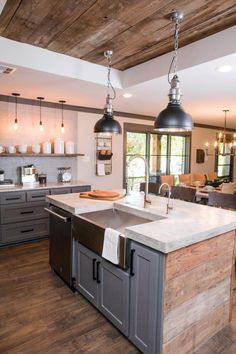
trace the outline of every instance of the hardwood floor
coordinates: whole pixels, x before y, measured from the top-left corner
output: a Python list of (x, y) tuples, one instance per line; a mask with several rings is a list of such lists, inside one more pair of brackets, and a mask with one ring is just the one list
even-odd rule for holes
[[(68, 287), (51, 271), (48, 262), (48, 241), (44, 240), (35, 243), (0, 249), (0, 354), (41, 354), (50, 353), (65, 354), (69, 353), (110, 354), (125, 354), (140, 353), (137, 349), (91, 305), (81, 296), (77, 293), (72, 293)], [(193, 354), (236, 354), (236, 293), (234, 299), (233, 322)]]

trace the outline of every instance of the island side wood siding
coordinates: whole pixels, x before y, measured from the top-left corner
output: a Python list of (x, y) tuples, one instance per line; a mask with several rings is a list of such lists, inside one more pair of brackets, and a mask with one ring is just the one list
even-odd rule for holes
[(230, 319), (232, 276), (235, 236), (235, 231), (231, 231), (213, 238), (170, 253), (166, 258), (165, 290), (164, 291), (164, 317), (163, 340), (163, 354), (188, 354), (194, 350), (220, 330), (228, 323)]

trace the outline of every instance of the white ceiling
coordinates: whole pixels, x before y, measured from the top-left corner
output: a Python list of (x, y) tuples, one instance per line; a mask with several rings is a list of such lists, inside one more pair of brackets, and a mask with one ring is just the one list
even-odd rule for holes
[[(0, 94), (9, 95), (13, 92), (19, 92), (24, 98), (35, 98), (39, 96), (44, 96), (46, 100), (56, 102), (61, 99), (65, 99), (68, 104), (99, 108), (103, 108), (106, 92), (106, 69), (97, 65), (89, 63), (79, 60), (61, 55), (30, 46), (22, 47), (20, 43), (4, 39), (10, 54), (7, 56), (8, 50), (0, 50), (0, 63), (6, 63), (18, 68), (12, 75), (0, 74)], [(206, 56), (204, 63), (202, 57), (198, 65), (195, 59), (186, 56), (188, 45), (180, 54), (179, 62), (189, 59), (189, 63), (179, 73), (183, 95), (182, 102), (184, 109), (191, 114), (195, 123), (215, 125), (223, 125), (223, 116), (222, 109), (229, 109), (227, 127), (236, 128), (236, 46), (234, 41), (230, 50), (231, 54), (223, 55), (218, 53), (216, 59), (207, 60), (212, 56)], [(143, 64), (132, 69), (129, 75), (133, 75), (133, 84), (125, 89), (121, 89), (124, 85), (125, 72), (114, 71), (112, 75), (117, 91), (117, 98), (114, 104), (114, 109), (120, 111), (155, 116), (167, 105), (169, 87), (165, 73), (169, 64), (170, 55), (158, 58), (153, 66), (151, 75), (147, 65)], [(231, 64), (235, 69), (228, 73), (219, 73), (216, 68), (224, 64)], [(40, 56), (41, 50), (44, 57), (44, 64), (49, 60), (52, 70), (48, 66), (40, 67)], [(37, 56), (31, 57), (25, 54), (27, 50), (37, 50)], [(125, 99), (122, 95), (125, 91), (134, 94), (131, 98)], [(146, 69), (147, 78), (157, 77), (148, 81), (144, 79)], [(66, 69), (68, 73), (62, 67), (62, 63), (68, 63)], [(69, 66), (73, 67), (74, 73), (68, 72)], [(54, 60), (56, 60), (58, 73), (55, 69)], [(199, 41), (196, 48), (199, 52), (199, 44), (204, 43)], [(138, 80), (139, 72), (143, 79)], [(191, 67), (190, 59), (195, 63)], [(97, 79), (93, 80), (98, 72)], [(17, 44), (17, 49), (13, 46)], [(164, 61), (165, 65), (160, 63)]]

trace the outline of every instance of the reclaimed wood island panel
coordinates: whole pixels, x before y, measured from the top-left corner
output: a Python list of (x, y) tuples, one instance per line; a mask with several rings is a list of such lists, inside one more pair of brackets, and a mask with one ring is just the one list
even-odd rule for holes
[(231, 298), (232, 279), (234, 258), (235, 231), (231, 231), (218, 236), (189, 246), (169, 253), (166, 257), (164, 300), (163, 345), (163, 354), (188, 354), (195, 350), (206, 341), (225, 326), (230, 320)]

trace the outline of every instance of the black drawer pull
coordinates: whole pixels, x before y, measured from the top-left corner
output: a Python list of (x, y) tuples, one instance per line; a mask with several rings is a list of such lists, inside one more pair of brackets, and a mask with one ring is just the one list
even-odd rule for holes
[(38, 198), (45, 197), (46, 194), (42, 194), (38, 195), (32, 195), (32, 198)]
[(100, 283), (99, 272), (99, 267), (100, 263), (98, 260), (96, 267), (97, 268), (96, 271), (97, 283), (99, 284)]
[(96, 258), (94, 258), (93, 261), (93, 276), (92, 274), (93, 280), (97, 280), (96, 276), (95, 267), (96, 262)]
[(23, 211), (19, 213), (23, 215), (26, 214), (31, 214), (35, 212), (33, 211)]
[(34, 229), (29, 229), (25, 230), (21, 230), (21, 233), (26, 233), (34, 231)]
[(135, 275), (133, 267), (134, 257), (135, 249), (131, 249), (130, 262), (130, 275), (133, 276)]
[(19, 197), (8, 197), (7, 196), (6, 201), (18, 200), (21, 199), (20, 195)]

